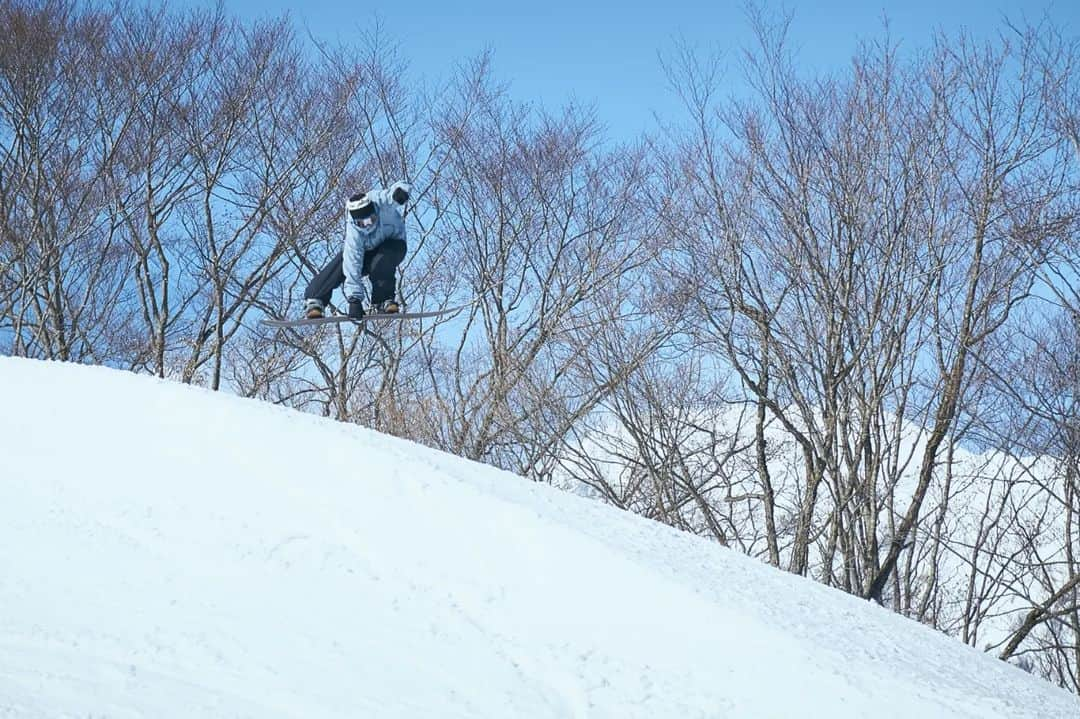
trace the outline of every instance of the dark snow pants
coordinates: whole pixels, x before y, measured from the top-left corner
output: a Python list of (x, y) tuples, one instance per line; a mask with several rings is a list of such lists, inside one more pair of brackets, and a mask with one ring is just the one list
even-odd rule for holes
[[(385, 300), (394, 299), (396, 291), (396, 269), (404, 258), (407, 250), (405, 240), (389, 239), (364, 254), (362, 274), (368, 277), (372, 286), (371, 303), (375, 305)], [(309, 284), (305, 292), (305, 299), (318, 299), (325, 305), (329, 304), (333, 291), (344, 283), (345, 279), (343, 268), (343, 252), (339, 252), (332, 259), (316, 276)]]

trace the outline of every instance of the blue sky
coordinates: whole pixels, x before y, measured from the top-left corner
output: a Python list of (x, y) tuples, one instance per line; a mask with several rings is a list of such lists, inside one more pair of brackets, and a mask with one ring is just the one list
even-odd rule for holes
[[(656, 54), (671, 49), (679, 37), (702, 49), (718, 48), (732, 61), (751, 39), (741, 0), (637, 2), (548, 0), (542, 3), (518, 3), (513, 0), (456, 1), (402, 0), (392, 3), (339, 2), (328, 0), (224, 0), (227, 11), (246, 19), (286, 12), (318, 38), (346, 41), (376, 13), (408, 59), (415, 78), (441, 78), (454, 63), (491, 49), (498, 80), (509, 83), (513, 97), (555, 109), (572, 99), (595, 106), (598, 118), (607, 126), (614, 139), (628, 139), (654, 126), (653, 113), (676, 118), (680, 110), (666, 83)], [(778, 13), (786, 6), (795, 14), (791, 34), (803, 63), (826, 70), (842, 69), (860, 41), (882, 35), (882, 19), (888, 16), (893, 37), (909, 48), (925, 47), (936, 27), (952, 33), (964, 28), (981, 37), (998, 31), (1001, 17), (1038, 19), (1046, 13), (1072, 35), (1080, 34), (1080, 1), (1014, 0), (882, 0), (861, 3), (853, 0), (794, 1), (766, 4)], [(183, 0), (186, 5), (209, 5), (209, 0)], [(737, 69), (729, 75), (733, 87), (738, 87)]]

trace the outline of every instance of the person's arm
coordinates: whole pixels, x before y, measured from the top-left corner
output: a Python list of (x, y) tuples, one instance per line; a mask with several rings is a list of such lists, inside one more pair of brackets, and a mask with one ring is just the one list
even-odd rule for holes
[(394, 204), (402, 208), (408, 200), (411, 192), (411, 185), (403, 181), (398, 181), (386, 189), (380, 189), (368, 192), (368, 196), (375, 202), (384, 205), (389, 205)]
[(344, 290), (346, 297), (349, 301), (356, 300), (362, 302), (366, 300), (367, 293), (362, 280), (362, 272), (365, 243), (359, 232), (347, 215), (343, 252), (343, 269), (345, 277)]

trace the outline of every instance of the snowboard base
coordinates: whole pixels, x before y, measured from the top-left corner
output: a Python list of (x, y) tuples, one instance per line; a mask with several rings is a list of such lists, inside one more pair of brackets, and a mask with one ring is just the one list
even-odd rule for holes
[(357, 320), (344, 315), (336, 315), (310, 319), (306, 318), (291, 320), (262, 319), (260, 323), (272, 327), (293, 327), (317, 325), (350, 323), (357, 324), (364, 324), (370, 322), (393, 321), (428, 318), (452, 314), (466, 308), (473, 303), (425, 312), (405, 312), (382, 314), (378, 313), (367, 314), (361, 319)]

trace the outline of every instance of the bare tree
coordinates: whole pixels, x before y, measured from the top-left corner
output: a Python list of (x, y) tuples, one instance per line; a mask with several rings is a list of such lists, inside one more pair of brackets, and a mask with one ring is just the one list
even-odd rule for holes
[[(604, 155), (595, 152), (596, 126), (589, 114), (574, 108), (554, 117), (509, 104), (487, 77), (488, 67), (481, 60), (460, 86), (465, 101), (442, 121), (440, 141), (451, 153), (441, 172), (440, 194), (432, 199), (443, 219), (436, 233), (455, 262), (455, 273), (483, 297), (462, 319), (453, 345), (430, 353), (431, 365), (447, 369), (432, 377), (428, 407), (442, 417), (431, 426), (442, 435), (429, 440), (449, 450), (540, 478), (548, 476), (560, 441), (649, 353), (651, 342), (639, 346), (617, 366), (592, 362), (591, 344), (607, 328), (629, 321), (641, 310), (640, 300), (627, 292), (654, 254), (657, 239), (638, 232), (641, 202), (666, 202), (663, 198), (646, 199), (639, 194), (647, 173), (639, 153), (620, 149)], [(591, 383), (574, 382), (587, 375)], [(613, 373), (600, 378), (601, 368)]]
[(7, 1), (0, 6), (0, 17), (8, 30), (0, 43), (4, 71), (0, 76), (0, 178), (0, 214), (3, 218), (3, 278), (0, 282), (0, 323), (10, 331), (9, 351), (15, 354), (70, 360), (115, 361), (126, 337), (126, 314), (119, 308), (127, 287), (126, 261), (105, 196), (104, 172), (116, 154), (117, 135), (99, 132), (100, 118), (116, 112), (117, 96), (100, 82), (105, 71), (98, 48), (108, 38), (111, 15), (80, 15), (72, 2), (48, 2), (40, 5)]
[[(723, 103), (717, 98), (721, 64), (684, 50), (669, 65), (669, 74), (688, 111), (689, 130), (675, 130), (665, 181), (689, 189), (683, 212), (670, 214), (681, 244), (670, 260), (699, 316), (696, 348), (735, 373), (755, 414), (753, 447), (759, 491), (753, 494), (770, 561), (903, 610), (976, 643), (981, 629), (999, 633), (997, 618), (1015, 611), (1021, 598), (1032, 608), (1013, 638), (1053, 617), (1045, 602), (1072, 591), (1071, 574), (1054, 569), (1061, 552), (1048, 548), (1061, 507), (1040, 466), (1031, 466), (990, 419), (1014, 413), (987, 368), (1001, 367), (1023, 349), (1016, 331), (1048, 316), (1033, 300), (1051, 286), (1059, 299), (1074, 269), (1051, 271), (1053, 258), (1067, 249), (1076, 207), (1076, 166), (1059, 106), (1074, 50), (1033, 28), (1013, 29), (993, 43), (940, 38), (931, 53), (902, 64), (888, 41), (863, 46), (847, 76), (822, 80), (801, 76), (785, 43), (785, 28), (751, 12), (759, 43), (743, 63), (756, 99)], [(788, 466), (775, 455), (778, 443), (800, 454), (799, 467)], [(979, 460), (964, 444), (980, 444), (992, 451)], [(954, 580), (966, 576), (966, 591)]]

